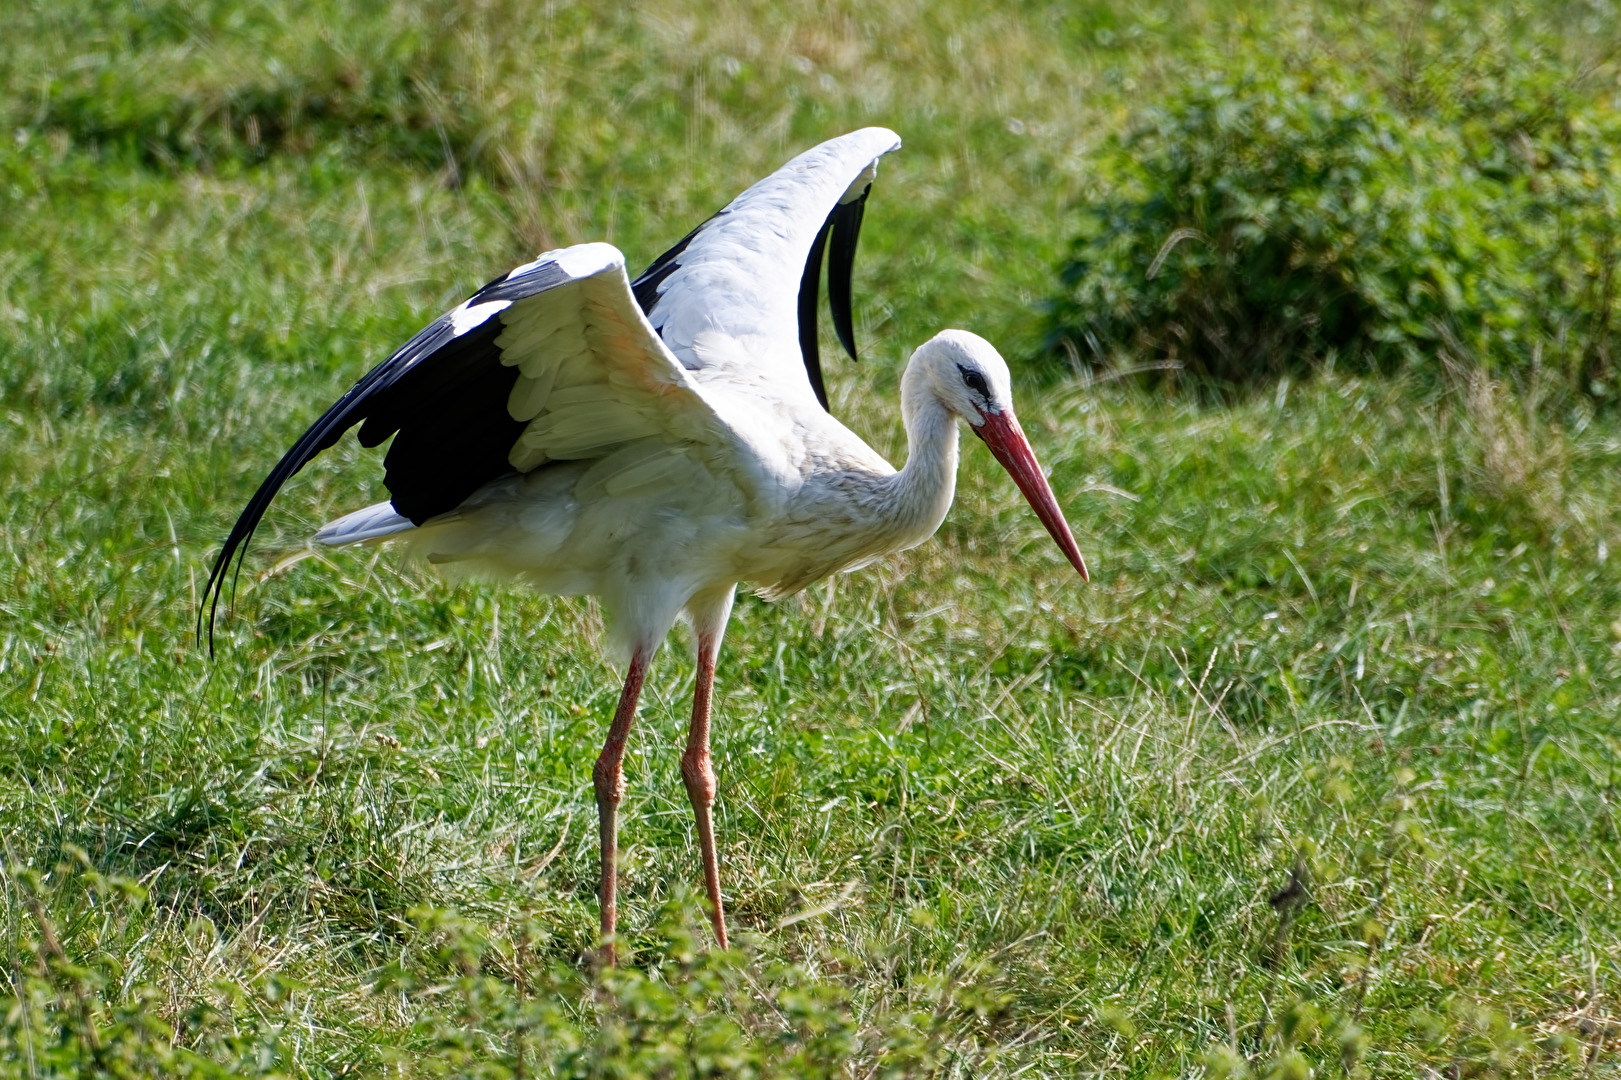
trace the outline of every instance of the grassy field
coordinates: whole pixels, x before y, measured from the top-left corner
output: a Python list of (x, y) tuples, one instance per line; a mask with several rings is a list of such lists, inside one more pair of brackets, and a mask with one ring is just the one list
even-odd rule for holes
[[(1375, 379), (1330, 370), (1219, 398), (1106, 378), (1060, 378), (1033, 360), (1079, 208), (1100, 189), (1089, 155), (1190, 65), (1282, 35), (1327, 40), (1367, 13), (1202, 2), (1153, 8), (936, 3), (613, 5), (278, 0), (110, 5), (23, 0), (0, 14), (0, 964), (0, 1076), (1600, 1076), (1621, 1074), (1621, 574), (1621, 413), (1537, 383), (1414, 368)], [(348, 440), (291, 485), (267, 521), (211, 658), (192, 639), (200, 583), (224, 533), (259, 480), (319, 409), (429, 318), (539, 248), (605, 237), (642, 265), (748, 183), (815, 141), (872, 122), (903, 135), (871, 198), (856, 279), (861, 365), (830, 364), (834, 410), (893, 460), (902, 454), (896, 376), (910, 349), (943, 325), (985, 333), (1016, 363), (1021, 414), (1095, 573), (1081, 586), (987, 453), (968, 446), (958, 505), (930, 545), (776, 605), (742, 599), (722, 655), (717, 702), (718, 826), (737, 947), (707, 952), (698, 856), (678, 767), (692, 667), (681, 643), (659, 655), (629, 757), (621, 915), (632, 959), (619, 973), (594, 972), (596, 821), (589, 777), (618, 683), (593, 650), (597, 609), (493, 587), (451, 587), (379, 550), (296, 557), (315, 524), (380, 497), (379, 461)], [(1551, 22), (1606, 95), (1619, 32), (1608, 9), (1571, 4)]]

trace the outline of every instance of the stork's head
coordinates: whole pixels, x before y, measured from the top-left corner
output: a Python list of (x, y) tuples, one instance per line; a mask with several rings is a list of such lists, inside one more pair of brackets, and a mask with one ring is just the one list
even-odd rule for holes
[(964, 330), (943, 330), (918, 349), (916, 355), (917, 362), (934, 395), (949, 411), (977, 428), (983, 425), (986, 418), (1010, 408), (1011, 381), (1008, 367), (996, 349), (982, 337)]
[(1010, 370), (996, 349), (986, 340), (969, 331), (946, 329), (918, 348), (909, 367), (906, 379), (921, 379), (938, 402), (952, 414), (962, 419), (984, 442), (1013, 479), (1068, 560), (1086, 580), (1089, 573), (1065, 519), (1012, 408)]

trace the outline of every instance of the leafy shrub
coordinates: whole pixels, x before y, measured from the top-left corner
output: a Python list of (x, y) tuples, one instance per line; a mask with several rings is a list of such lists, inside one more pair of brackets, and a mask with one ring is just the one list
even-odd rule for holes
[(1051, 311), (1049, 345), (1096, 363), (1127, 358), (1165, 360), (1198, 376), (1237, 383), (1301, 368), (1328, 356), (1365, 369), (1441, 359), (1499, 370), (1551, 369), (1595, 396), (1608, 394), (1616, 354), (1617, 205), (1621, 198), (1616, 151), (1621, 120), (1534, 34), (1443, 14), (1393, 32), (1365, 28), (1389, 24), (1374, 13), (1336, 31), (1348, 51), (1267, 42), (1208, 63), (1103, 150), (1100, 172), (1114, 180), (1107, 195), (1087, 210)]

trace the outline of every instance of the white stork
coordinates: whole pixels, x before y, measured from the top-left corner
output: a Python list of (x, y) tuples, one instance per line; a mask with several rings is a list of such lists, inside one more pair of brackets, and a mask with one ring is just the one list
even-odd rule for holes
[(1007, 469), (1074, 568), (1086, 577), (1084, 560), (1011, 408), (1009, 368), (988, 341), (962, 330), (944, 330), (912, 353), (900, 385), (909, 457), (899, 472), (827, 412), (817, 349), (816, 318), (823, 251), (830, 248), (829, 292), (837, 335), (854, 357), (849, 278), (863, 209), (880, 158), (901, 145), (891, 131), (869, 127), (816, 146), (757, 183), (657, 259), (634, 283), (617, 248), (596, 242), (552, 251), (498, 278), (424, 329), (364, 377), (314, 423), (272, 470), (232, 529), (210, 573), (209, 632), (228, 575), (282, 484), (356, 423), (364, 447), (394, 438), (383, 462), (390, 499), (330, 522), (314, 538), (327, 546), (394, 539), (450, 574), (519, 580), (545, 593), (599, 596), (609, 622), (608, 654), (628, 666), (619, 703), (593, 774), (601, 837), (601, 929), (608, 963), (614, 960), (617, 810), (623, 795), (622, 760), (649, 660), (679, 617), (695, 631), (697, 672), (690, 731), (680, 768), (695, 813), (713, 929), (723, 949), (727, 938), (711, 812), (717, 786), (709, 748), (710, 704), (717, 651), (741, 581), (769, 600), (790, 595), (821, 579), (922, 543), (937, 530), (953, 499), (958, 453), (957, 420), (965, 421)]

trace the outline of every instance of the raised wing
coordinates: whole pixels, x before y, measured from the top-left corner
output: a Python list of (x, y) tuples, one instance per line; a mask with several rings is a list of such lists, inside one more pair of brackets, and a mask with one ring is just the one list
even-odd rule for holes
[(215, 561), (205, 592), (210, 633), (228, 569), (239, 559), (277, 492), (301, 468), (358, 423), (361, 445), (374, 446), (395, 437), (385, 458), (385, 479), (395, 510), (416, 524), (454, 509), (487, 482), (514, 471), (528, 472), (554, 460), (599, 459), (594, 476), (609, 483), (620, 471), (643, 482), (685, 446), (726, 443), (727, 432), (689, 374), (661, 341), (637, 305), (618, 249), (598, 242), (550, 252), (488, 284), (463, 304), (431, 323), (365, 376), (308, 429), (272, 470), (241, 514)]
[[(835, 330), (852, 359), (856, 355), (851, 307), (851, 273), (864, 206), (880, 157), (900, 147), (899, 137), (885, 128), (867, 128), (830, 140), (798, 156), (756, 184), (658, 258), (632, 285), (638, 301), (669, 349), (701, 382), (720, 374), (794, 398), (808, 389), (825, 410), (828, 404), (820, 365), (816, 321), (824, 249), (828, 252), (829, 293)], [(704, 337), (716, 334), (723, 341), (748, 344), (749, 348), (705, 348)]]

